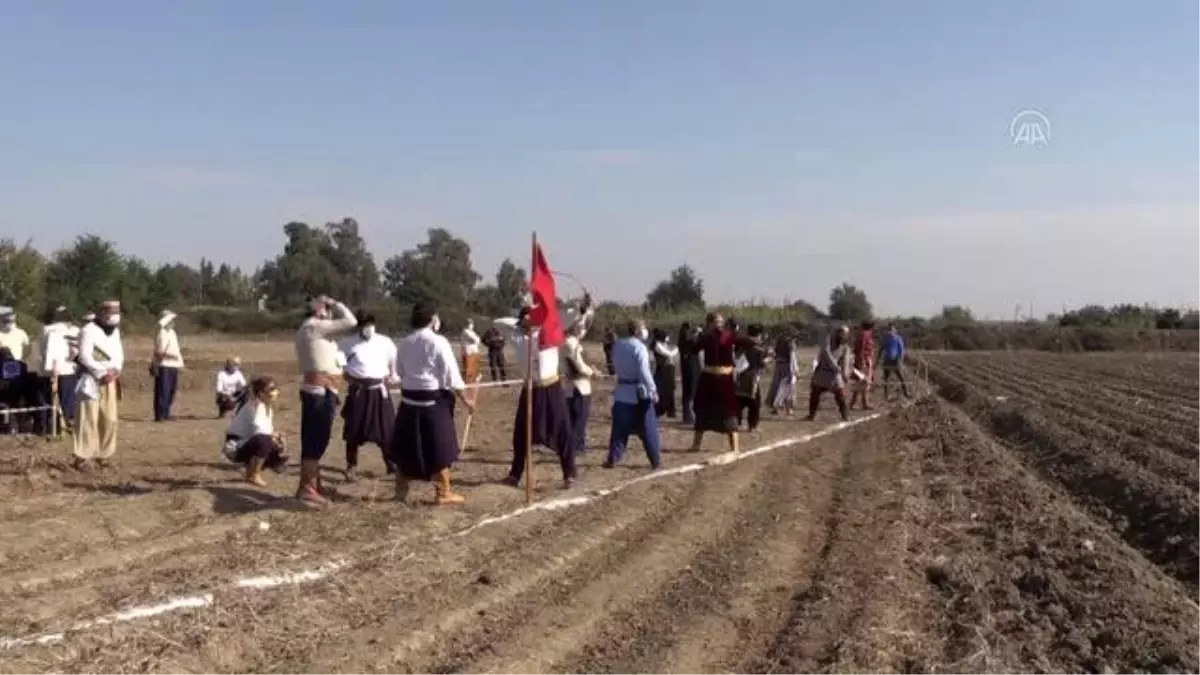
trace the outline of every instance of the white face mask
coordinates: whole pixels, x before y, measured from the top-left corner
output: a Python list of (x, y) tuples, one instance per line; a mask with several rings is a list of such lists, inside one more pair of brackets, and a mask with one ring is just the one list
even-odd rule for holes
[(119, 326), (121, 318), (121, 316), (119, 313), (115, 313), (108, 316), (105, 322), (106, 325), (114, 327)]
[(649, 336), (649, 331), (645, 328), (641, 328), (638, 332), (637, 337), (643, 341), (647, 340)]
[(376, 333), (376, 329), (374, 325), (366, 325), (362, 330), (362, 335), (365, 339), (369, 339), (373, 337)]
[(8, 322), (0, 323), (0, 332), (8, 333), (12, 330), (15, 324)]
[(439, 316), (434, 316), (431, 323), (431, 329), (435, 332), (440, 332), (441, 324)]

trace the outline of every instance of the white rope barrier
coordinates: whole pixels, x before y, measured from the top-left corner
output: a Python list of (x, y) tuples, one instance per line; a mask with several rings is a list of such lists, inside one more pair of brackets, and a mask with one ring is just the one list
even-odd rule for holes
[(0, 416), (11, 414), (42, 411), (47, 410), (53, 410), (55, 406), (47, 405), (46, 406), (19, 408), (8, 408), (0, 407)]

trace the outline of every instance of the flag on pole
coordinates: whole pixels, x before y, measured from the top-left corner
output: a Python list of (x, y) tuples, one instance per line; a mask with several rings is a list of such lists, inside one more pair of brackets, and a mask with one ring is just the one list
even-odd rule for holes
[(533, 245), (531, 271), (529, 287), (532, 298), (532, 304), (527, 316), (529, 324), (539, 329), (539, 349), (548, 349), (560, 346), (565, 343), (565, 334), (559, 314), (554, 278), (541, 246), (535, 241)]

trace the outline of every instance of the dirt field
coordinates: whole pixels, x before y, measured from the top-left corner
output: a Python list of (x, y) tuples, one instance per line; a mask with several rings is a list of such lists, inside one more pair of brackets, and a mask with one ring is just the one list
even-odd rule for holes
[[(364, 481), (341, 483), (342, 445), (332, 444), (324, 480), (339, 493), (332, 507), (309, 511), (293, 501), (294, 467), (262, 490), (244, 485), (217, 452), (225, 422), (214, 420), (210, 389), (214, 363), (231, 351), (243, 355), (249, 372), (293, 373), (286, 344), (195, 343), (175, 423), (153, 424), (143, 367), (131, 368), (116, 468), (84, 476), (70, 470), (68, 445), (0, 438), (0, 607), (0, 671), (526, 672), (1085, 671), (1197, 671), (1197, 513), (1197, 356), (927, 355), (940, 394), (805, 442), (729, 463), (720, 438), (709, 438), (701, 454), (688, 454), (689, 430), (668, 425), (663, 473), (709, 460), (704, 469), (625, 484), (650, 473), (636, 441), (622, 467), (601, 470), (609, 420), (606, 390), (598, 391), (579, 486), (563, 492), (552, 456), (538, 456), (538, 502), (558, 506), (480, 523), (522, 507), (524, 492), (494, 483), (507, 469), (515, 388), (484, 390), (469, 449), (454, 476), (468, 503), (452, 510), (394, 504), (378, 453), (364, 448)], [(828, 429), (837, 420), (830, 400), (816, 423), (767, 417), (760, 434), (742, 440), (745, 451)], [(281, 397), (280, 427), (294, 432), (298, 410), (293, 376)], [(170, 601), (189, 608), (163, 612)]]

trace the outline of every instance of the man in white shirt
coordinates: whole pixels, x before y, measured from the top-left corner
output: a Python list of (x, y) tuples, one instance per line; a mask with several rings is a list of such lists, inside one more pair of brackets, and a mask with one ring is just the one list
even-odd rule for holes
[(457, 459), (460, 449), (453, 417), (452, 403), (456, 397), (470, 413), (475, 407), (464, 395), (466, 385), (463, 380), (450, 341), (437, 333), (441, 323), (436, 310), (432, 305), (419, 304), (413, 309), (411, 321), (412, 332), (399, 343), (398, 368), (401, 380), (401, 404), (396, 419), (391, 445), (391, 458), (396, 467), (396, 499), (406, 501), (411, 480), (436, 481), (436, 505), (461, 504), (465, 498), (451, 491), (450, 468)]
[(30, 340), (27, 333), (14, 323), (16, 318), (14, 311), (9, 307), (0, 307), (0, 349), (7, 349), (14, 360), (24, 362), (30, 348)]
[(482, 347), (482, 340), (475, 330), (473, 319), (468, 319), (466, 326), (462, 332), (461, 337), (462, 361), (462, 372), (465, 380), (472, 383), (478, 380)]
[[(78, 379), (78, 367), (77, 363), (79, 328), (70, 323), (69, 313), (65, 307), (59, 306), (46, 315), (39, 350), (42, 358), (41, 369), (44, 391), (52, 397), (56, 391), (62, 420), (68, 425), (73, 426), (75, 422), (75, 390)], [(50, 430), (49, 418), (53, 411), (48, 412), (45, 429)], [(47, 397), (43, 404), (49, 404), (51, 398)]]
[(390, 443), (396, 416), (396, 411), (388, 387), (389, 383), (397, 381), (397, 346), (393, 340), (376, 332), (376, 320), (372, 315), (359, 312), (358, 317), (358, 333), (344, 342), (340, 350), (346, 355), (345, 372), (349, 385), (342, 413), (344, 424), (342, 437), (346, 445), (346, 481), (357, 482), (358, 451), (361, 445), (371, 443), (378, 445), (383, 453), (389, 476), (394, 473), (394, 467), (389, 459)]
[(235, 410), (238, 404), (238, 399), (242, 397), (247, 385), (246, 379), (241, 369), (241, 360), (237, 357), (231, 357), (226, 360), (223, 370), (218, 371), (216, 382), (215, 403), (217, 407), (218, 418), (222, 418), (229, 412)]
[[(15, 314), (10, 307), (0, 307), (0, 402), (9, 408), (17, 409), (42, 405), (37, 377), (31, 374), (25, 359), (29, 351), (29, 339), (27, 334), (15, 324)], [(32, 419), (15, 415), (4, 415), (5, 429), (11, 431), (13, 427), (20, 426), (20, 421), (32, 422), (34, 433), (38, 432), (40, 417), (36, 416)]]
[(303, 375), (300, 394), (301, 402), (301, 469), (297, 497), (313, 504), (324, 504), (328, 502), (321, 493), (320, 462), (328, 446), (337, 412), (338, 394), (343, 378), (342, 368), (338, 361), (340, 352), (335, 337), (354, 329), (358, 323), (354, 314), (342, 303), (323, 295), (310, 302), (308, 315), (296, 332), (294, 344), (298, 364)]
[(592, 387), (591, 378), (595, 376), (595, 370), (585, 361), (581, 338), (585, 330), (585, 322), (577, 321), (568, 329), (565, 345), (565, 364), (571, 390), (568, 400), (568, 410), (571, 422), (572, 436), (576, 454), (586, 451), (586, 430), (590, 415)]
[(80, 333), (78, 358), (81, 372), (77, 388), (78, 404), (78, 428), (74, 438), (75, 468), (84, 469), (92, 459), (101, 467), (107, 466), (116, 451), (119, 408), (119, 380), (124, 364), (124, 355), (119, 326), (120, 320), (120, 302), (113, 300), (104, 302), (94, 322), (84, 327)]
[(178, 388), (179, 375), (184, 366), (180, 342), (174, 327), (176, 314), (169, 310), (163, 310), (159, 317), (155, 343), (155, 351), (152, 358), (151, 371), (155, 381), (153, 403), (154, 422), (164, 422), (171, 419), (171, 412)]

